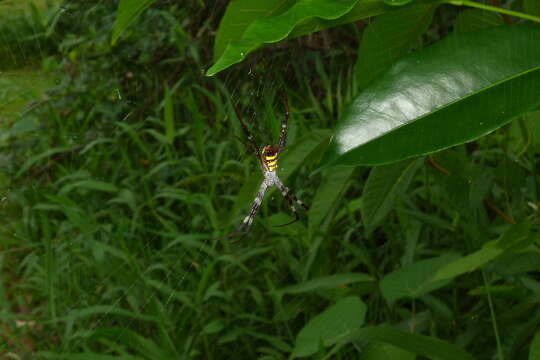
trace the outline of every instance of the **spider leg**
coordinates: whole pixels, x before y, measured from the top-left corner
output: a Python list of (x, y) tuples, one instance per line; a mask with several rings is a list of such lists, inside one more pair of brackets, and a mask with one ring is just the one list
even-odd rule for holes
[(288, 205), (292, 211), (295, 218), (291, 221), (287, 223), (279, 225), (274, 226), (276, 227), (282, 227), (290, 225), (300, 220), (300, 218), (295, 207), (294, 207), (292, 198), (291, 197), (287, 192), (286, 196), (285, 194), (283, 195), (287, 201)]
[(288, 121), (289, 115), (288, 102), (286, 96), (284, 96), (284, 102), (285, 112), (284, 117), (281, 123), (280, 131), (280, 135), (278, 143), (278, 152), (280, 152), (284, 149), (286, 140)]
[(288, 223), (276, 226), (277, 227), (281, 227), (289, 225), (296, 222), (300, 219), (296, 209), (295, 204), (302, 206), (306, 211), (309, 210), (309, 207), (296, 197), (289, 188), (287, 188), (281, 181), (276, 184), (280, 190), (283, 196), (287, 201), (290, 208), (294, 215), (295, 219)]
[(251, 133), (241, 117), (240, 114), (238, 107), (235, 106), (235, 110), (237, 118), (239, 121), (245, 135), (248, 140), (248, 143), (242, 142), (254, 155), (258, 157), (259, 156), (259, 152), (258, 147)]
[(249, 232), (254, 219), (262, 203), (265, 194), (268, 187), (267, 183), (263, 181), (255, 198), (252, 204), (251, 209), (249, 213), (244, 219), (240, 225), (232, 232), (222, 237), (213, 240), (220, 240), (229, 238), (234, 237), (240, 233), (244, 233), (238, 241), (243, 239)]

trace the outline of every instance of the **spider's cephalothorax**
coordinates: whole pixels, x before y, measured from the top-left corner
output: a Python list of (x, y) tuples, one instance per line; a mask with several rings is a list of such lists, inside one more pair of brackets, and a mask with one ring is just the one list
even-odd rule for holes
[(282, 183), (277, 174), (276, 170), (278, 166), (278, 159), (285, 146), (288, 120), (289, 115), (287, 103), (285, 101), (285, 116), (281, 123), (280, 135), (277, 146), (267, 145), (260, 150), (249, 130), (241, 118), (238, 110), (236, 108), (236, 115), (247, 138), (248, 142), (244, 143), (252, 153), (259, 161), (260, 166), (263, 173), (263, 180), (259, 188), (257, 195), (254, 200), (250, 211), (241, 224), (236, 230), (222, 238), (227, 238), (232, 237), (242, 232), (247, 234), (268, 188), (275, 186), (279, 189), (286, 200), (294, 215), (295, 219), (290, 222), (279, 226), (285, 226), (300, 220), (295, 206), (302, 206), (306, 211), (309, 207), (301, 201)]

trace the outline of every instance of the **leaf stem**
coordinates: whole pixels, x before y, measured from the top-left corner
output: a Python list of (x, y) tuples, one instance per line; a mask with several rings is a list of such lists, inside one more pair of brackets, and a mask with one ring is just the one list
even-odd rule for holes
[(529, 20), (540, 23), (540, 17), (510, 10), (493, 6), (483, 4), (468, 0), (447, 0), (446, 3), (457, 6), (467, 6), (480, 9), (496, 12), (507, 15)]

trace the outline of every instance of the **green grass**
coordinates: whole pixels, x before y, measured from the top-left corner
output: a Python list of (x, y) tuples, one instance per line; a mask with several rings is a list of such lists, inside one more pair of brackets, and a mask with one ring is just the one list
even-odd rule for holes
[[(450, 149), (420, 163), (407, 191), (399, 193), (383, 221), (368, 235), (363, 218), (363, 201), (376, 192), (367, 168), (336, 168), (313, 175), (336, 118), (355, 93), (354, 60), (346, 47), (330, 54), (296, 48), (265, 52), (255, 63), (243, 64), (223, 78), (204, 78), (201, 71), (209, 54), (208, 35), (217, 20), (206, 13), (167, 8), (149, 12), (116, 49), (95, 49), (105, 45), (111, 26), (110, 5), (102, 3), (74, 26), (81, 42), (63, 42), (62, 64), (71, 70), (49, 102), (19, 119), (23, 131), (1, 145), (2, 179), (8, 189), (5, 201), (0, 195), (0, 211), (10, 215), (0, 232), (0, 327), (0, 350), (19, 358), (98, 359), (97, 355), (144, 359), (289, 359), (302, 328), (332, 305), (338, 304), (338, 315), (365, 314), (364, 327), (343, 345), (332, 343), (311, 358), (355, 359), (388, 351), (412, 358), (406, 351), (454, 356), (452, 343), (481, 359), (490, 359), (500, 351), (506, 359), (527, 359), (528, 347), (540, 321), (538, 290), (539, 253), (533, 242), (457, 278), (434, 284), (425, 278), (458, 255), (479, 252), (486, 243), (513, 229), (493, 208), (518, 221), (534, 220), (529, 203), (538, 205), (537, 148), (520, 131), (512, 131), (517, 147), (504, 129), (471, 145)], [(210, 240), (230, 232), (247, 213), (260, 177), (256, 162), (234, 135), (242, 133), (233, 111), (236, 104), (262, 144), (276, 137), (283, 112), (282, 93), (287, 97), (291, 114), (287, 148), (280, 160), (279, 177), (312, 208), (299, 222), (284, 228), (273, 227), (292, 218), (278, 191), (268, 194), (250, 234), (240, 242)], [(171, 10), (182, 22), (185, 34), (170, 32), (161, 10)], [(323, 317), (322, 329), (340, 329), (340, 316)], [(383, 181), (396, 169), (382, 167), (376, 171)], [(321, 329), (312, 323), (306, 330), (316, 337)], [(155, 61), (169, 50), (174, 61)], [(536, 240), (537, 224), (526, 227), (534, 236), (524, 238)], [(358, 311), (357, 300), (341, 301), (353, 297), (365, 304), (365, 311)], [(392, 329), (371, 329), (384, 324)]]
[[(30, 4), (32, 3), (41, 9), (44, 9), (54, 2), (50, 0), (31, 0), (27, 1), (7, 0), (3, 0), (0, 4), (0, 13), (6, 14), (6, 13), (19, 10), (25, 11), (29, 11)], [(54, 3), (60, 3), (60, 0), (55, 0)]]
[(0, 76), (0, 103), (2, 107), (0, 111), (0, 121), (5, 122), (11, 122), (15, 119), (19, 118), (22, 112), (29, 110), (33, 103), (42, 100), (45, 96), (44, 92), (54, 86), (54, 78), (50, 75), (39, 69), (33, 68), (25, 68), (16, 70), (2, 72)]

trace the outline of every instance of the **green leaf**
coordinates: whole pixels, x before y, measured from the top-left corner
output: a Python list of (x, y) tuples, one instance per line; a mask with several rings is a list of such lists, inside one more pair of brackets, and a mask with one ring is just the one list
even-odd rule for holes
[(291, 4), (295, 0), (267, 0), (263, 1), (243, 0), (234, 0), (229, 3), (225, 12), (221, 19), (218, 31), (216, 35), (214, 46), (214, 60), (218, 59), (223, 53), (228, 43), (233, 40), (240, 39), (247, 27), (254, 21), (260, 18), (279, 14)]
[(384, 0), (385, 4), (387, 4), (393, 6), (402, 6), (407, 4), (411, 2), (413, 0)]
[(15, 176), (16, 178), (19, 177), (28, 170), (36, 164), (43, 160), (48, 158), (53, 155), (61, 153), (70, 151), (72, 149), (68, 147), (59, 147), (57, 148), (53, 148), (32, 157), (27, 160), (20, 169)]
[(281, 180), (286, 181), (293, 172), (305, 163), (308, 156), (318, 147), (323, 143), (327, 143), (331, 132), (327, 130), (317, 130), (308, 134), (295, 143), (288, 146), (279, 161), (278, 173)]
[(434, 290), (438, 289), (444, 286), (449, 282), (448, 280), (436, 281), (431, 281), (433, 274), (456, 259), (459, 256), (455, 254), (448, 254), (438, 257), (420, 261), (410, 264), (404, 266), (400, 269), (386, 275), (383, 278), (380, 282), (380, 289), (387, 302), (392, 306), (396, 300), (403, 298), (415, 299)]
[(167, 87), (165, 88), (164, 109), (164, 124), (166, 137), (168, 145), (173, 143), (174, 137), (174, 110), (172, 96), (170, 89)]
[(201, 335), (210, 335), (215, 334), (221, 331), (225, 326), (221, 320), (215, 320), (204, 326), (204, 327), (201, 331)]
[(528, 236), (531, 224), (527, 221), (513, 226), (500, 237), (497, 241), (488, 243), (481, 249), (469, 255), (460, 258), (446, 265), (434, 273), (432, 281), (437, 282), (443, 280), (449, 280), (461, 275), (480, 268), (500, 255), (505, 251), (512, 250), (529, 245), (534, 238)]
[[(230, 30), (230, 25), (224, 27), (224, 35), (216, 46), (216, 56), (220, 55), (205, 75), (212, 76), (236, 63), (241, 62), (250, 53), (266, 44), (274, 43), (319, 31), (328, 28), (352, 22), (393, 11), (399, 10), (399, 7), (388, 6), (383, 0), (337, 0), (333, 1), (323, 0), (298, 0), (295, 4), (282, 13), (274, 16), (267, 16), (254, 18), (258, 15), (253, 15), (253, 21), (248, 24), (240, 24), (234, 32)], [(239, 15), (229, 15), (233, 19), (248, 19), (252, 17)], [(244, 11), (250, 7), (244, 7), (241, 3), (238, 11)], [(428, 3), (440, 1), (438, 0), (424, 0)], [(220, 54), (222, 47), (227, 42), (225, 50)], [(278, 8), (280, 12), (286, 6)], [(238, 35), (245, 28), (241, 37)], [(288, 1), (284, 4), (289, 5)]]
[(414, 175), (423, 162), (423, 158), (412, 161), (406, 161), (395, 164), (377, 167), (374, 167), (371, 171), (365, 186), (361, 210), (364, 223), (367, 232), (370, 233), (374, 228), (382, 223), (393, 207), (395, 199), (400, 197), (407, 189)]
[(309, 217), (308, 226), (310, 234), (312, 234), (316, 231), (323, 233), (325, 232), (329, 222), (323, 222), (331, 210), (336, 206), (336, 202), (341, 200), (341, 194), (344, 192), (354, 168), (348, 167), (337, 167), (330, 171), (324, 172), (321, 184), (320, 184), (314, 197), (308, 213)]
[(157, 318), (149, 315), (139, 314), (129, 311), (123, 309), (117, 308), (113, 305), (95, 305), (80, 309), (73, 309), (63, 317), (56, 318), (53, 322), (60, 322), (64, 321), (67, 323), (73, 323), (83, 318), (95, 316), (114, 316), (112, 315), (122, 316), (126, 317), (132, 320), (136, 320), (157, 322)]
[[(288, 39), (316, 32), (324, 29), (349, 23), (390, 12), (400, 10), (400, 8), (386, 4), (384, 0), (362, 0), (357, 2), (353, 8), (343, 16), (336, 19), (328, 20), (316, 17), (312, 18), (305, 22), (297, 24), (288, 37)], [(438, 2), (440, 0), (422, 0), (426, 3)]]
[(417, 41), (420, 35), (426, 31), (432, 20), (433, 14), (438, 4), (419, 4), (421, 5), (408, 6), (401, 9), (378, 16), (367, 28), (364, 32), (359, 48), (355, 71), (358, 79), (358, 86), (363, 89), (399, 58), (408, 52), (415, 41)]
[(77, 188), (81, 188), (91, 190), (107, 192), (118, 192), (119, 190), (115, 185), (108, 183), (99, 181), (89, 180), (80, 180), (67, 184), (60, 189), (59, 194), (66, 195), (74, 189)]
[(359, 273), (342, 273), (310, 280), (303, 283), (286, 287), (275, 291), (275, 293), (279, 295), (286, 294), (297, 294), (335, 288), (345, 285), (357, 282), (372, 282), (373, 278), (367, 274)]
[(415, 360), (416, 356), (415, 354), (402, 349), (399, 347), (386, 343), (381, 343), (375, 342), (370, 344), (362, 349), (361, 360)]
[(537, 331), (531, 343), (529, 353), (529, 360), (540, 360), (540, 331)]
[(141, 13), (151, 5), (156, 0), (121, 0), (117, 11), (116, 18), (112, 34), (111, 40), (111, 44), (115, 45), (118, 39), (123, 32), (139, 17)]
[(391, 69), (355, 98), (341, 118), (322, 162), (324, 167), (332, 164), (369, 165), (389, 163), (413, 156), (432, 152), (469, 141), (487, 134), (540, 103), (540, 47), (538, 43), (540, 27), (521, 26), (499, 26), (477, 32), (451, 35), (432, 46), (400, 59)]
[(233, 64), (240, 62), (251, 52), (255, 50), (263, 44), (278, 42), (286, 38), (292, 31), (297, 24), (307, 21), (313, 17), (317, 17), (325, 19), (336, 19), (344, 15), (351, 10), (358, 0), (338, 0), (331, 2), (324, 0), (300, 0), (285, 12), (277, 16), (259, 18), (250, 25), (244, 33), (241, 40), (229, 42), (223, 54), (207, 72), (207, 76), (211, 76)]
[(432, 281), (450, 280), (458, 276), (472, 271), (486, 264), (494, 259), (502, 253), (503, 249), (493, 248), (484, 248), (469, 255), (462, 257), (438, 270), (433, 276)]
[(505, 23), (501, 15), (500, 14), (488, 11), (476, 9), (467, 9), (460, 12), (458, 16), (454, 25), (454, 29), (456, 33), (463, 32), (472, 32), (477, 31), (494, 26), (504, 25)]
[(94, 330), (89, 337), (92, 340), (106, 339), (118, 344), (123, 344), (133, 352), (144, 357), (146, 359), (169, 359), (171, 358), (167, 353), (162, 346), (159, 345), (150, 338), (142, 335), (130, 329), (117, 327), (118, 328), (103, 328)]
[[(506, 250), (519, 250), (528, 246), (537, 240), (535, 236), (529, 236), (530, 231), (532, 224), (530, 221), (524, 221), (517, 224), (513, 225), (504, 233), (497, 240), (494, 244), (495, 247)], [(483, 247), (489, 246), (491, 244), (487, 244)]]
[(445, 341), (432, 337), (412, 333), (383, 327), (373, 327), (369, 328), (363, 328), (356, 331), (355, 334), (351, 335), (350, 340), (363, 342), (368, 341), (374, 341), (388, 343), (413, 353), (433, 359), (442, 360), (476, 360), (473, 356), (456, 346)]
[(311, 319), (300, 331), (297, 336), (293, 356), (296, 357), (308, 356), (312, 355), (318, 351), (320, 346), (329, 347), (346, 338), (363, 325), (367, 307), (358, 297), (346, 297), (328, 308), (325, 311)]

